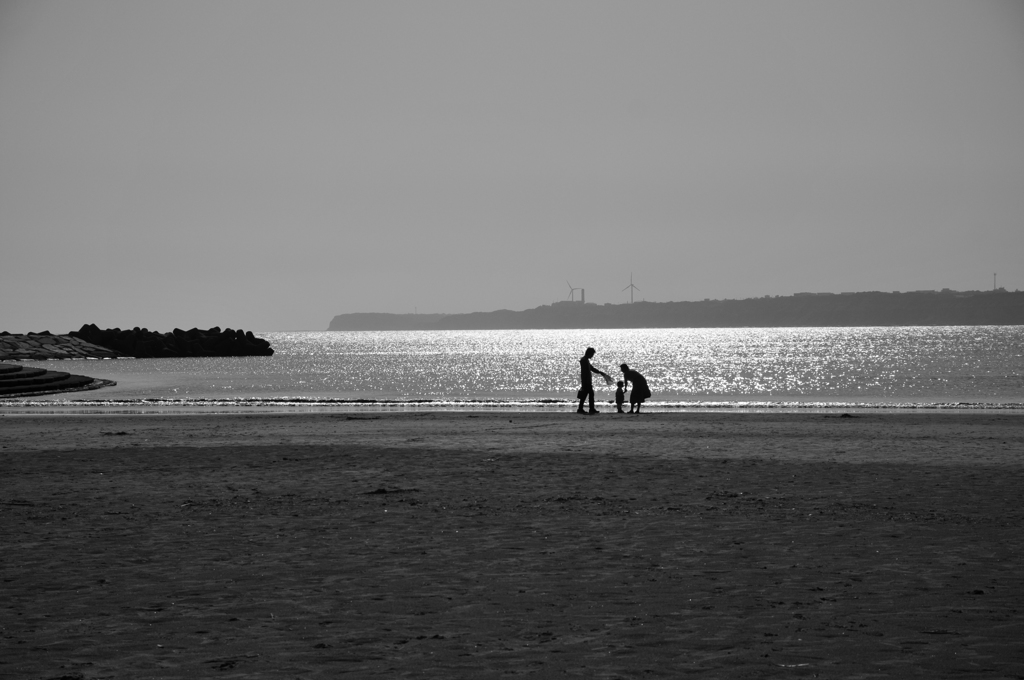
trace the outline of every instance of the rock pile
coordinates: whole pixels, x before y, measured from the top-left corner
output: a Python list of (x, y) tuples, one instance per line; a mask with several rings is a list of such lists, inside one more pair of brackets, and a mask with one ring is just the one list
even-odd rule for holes
[(51, 334), (48, 330), (41, 333), (15, 334), (0, 331), (0, 360), (34, 360), (100, 358), (117, 358), (120, 354), (105, 347), (99, 346), (78, 338)]
[(271, 356), (274, 352), (267, 340), (255, 337), (251, 331), (214, 328), (207, 330), (193, 329), (186, 331), (176, 328), (173, 332), (161, 333), (138, 327), (130, 330), (122, 330), (118, 328), (102, 330), (93, 324), (86, 324), (78, 331), (73, 331), (68, 335), (131, 357), (144, 358), (226, 356)]

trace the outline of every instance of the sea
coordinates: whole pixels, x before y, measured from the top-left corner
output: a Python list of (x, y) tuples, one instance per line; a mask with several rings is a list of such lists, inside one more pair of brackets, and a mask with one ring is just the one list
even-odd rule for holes
[[(87, 360), (21, 363), (87, 375), (118, 383), (100, 390), (0, 401), (0, 413), (186, 412), (506, 409), (520, 411), (575, 411), (580, 359), (587, 346), (597, 349), (592, 363), (619, 380), (619, 364), (626, 363), (647, 377), (653, 395), (645, 407), (648, 411), (710, 410), (739, 411), (868, 410), (999, 411), (1024, 413), (1024, 326), (917, 327), (419, 331), (341, 332), (261, 332), (276, 352), (270, 357)], [(598, 401), (611, 402), (616, 387), (595, 377)]]

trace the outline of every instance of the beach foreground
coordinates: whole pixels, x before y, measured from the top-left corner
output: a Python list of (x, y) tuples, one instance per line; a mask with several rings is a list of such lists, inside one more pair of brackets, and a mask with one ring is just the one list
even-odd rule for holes
[(737, 678), (1024, 677), (1024, 416), (997, 414), (653, 414), (641, 416), (507, 413), (367, 413), (352, 414), (218, 415), (0, 416), (0, 676), (7, 678), (132, 678), (505, 677), (726, 677)]

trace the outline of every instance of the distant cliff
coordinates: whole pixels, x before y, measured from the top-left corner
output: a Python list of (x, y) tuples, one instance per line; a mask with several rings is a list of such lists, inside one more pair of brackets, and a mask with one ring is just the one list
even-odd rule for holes
[(438, 328), (437, 324), (447, 315), (441, 314), (400, 314), (378, 313), (353, 313), (334, 316), (327, 330), (332, 331), (392, 330), (433, 330)]
[(1024, 292), (1000, 291), (927, 291), (900, 293), (869, 292), (834, 294), (803, 294), (735, 300), (708, 300), (697, 302), (642, 302), (631, 304), (604, 304), (561, 302), (522, 311), (504, 310), (463, 314), (345, 314), (334, 317), (328, 330), (562, 329), (577, 328), (646, 328), (669, 327), (688, 328), (753, 327), (1001, 325), (1024, 325)]

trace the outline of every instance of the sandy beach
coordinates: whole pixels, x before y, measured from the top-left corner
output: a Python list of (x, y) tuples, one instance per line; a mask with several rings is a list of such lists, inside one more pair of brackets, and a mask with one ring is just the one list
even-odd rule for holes
[(0, 414), (0, 678), (274, 678), (395, 677), (767, 678), (1024, 677), (1024, 416), (996, 413), (758, 414), (690, 413), (581, 417), (568, 413), (340, 413), (336, 414), (31, 416)]

